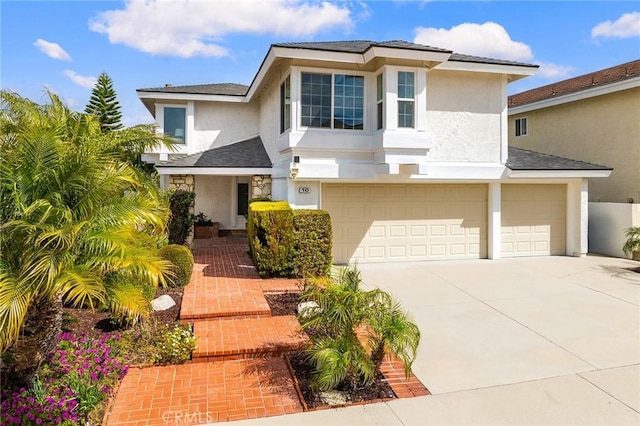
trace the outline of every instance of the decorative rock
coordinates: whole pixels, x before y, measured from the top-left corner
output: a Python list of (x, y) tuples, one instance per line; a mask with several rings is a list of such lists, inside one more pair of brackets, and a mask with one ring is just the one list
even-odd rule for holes
[(304, 318), (308, 316), (313, 314), (315, 310), (319, 310), (320, 309), (318, 304), (314, 301), (309, 301), (307, 302), (302, 302), (298, 304), (297, 311), (301, 318)]
[(177, 304), (176, 303), (169, 295), (163, 295), (151, 301), (151, 303), (154, 311), (161, 311), (169, 309)]
[(194, 184), (194, 176), (192, 175), (187, 175), (185, 178), (185, 183), (190, 185)]
[(334, 391), (328, 391), (320, 392), (320, 397), (325, 404), (332, 405), (343, 405), (347, 403), (347, 398), (345, 393), (340, 391), (332, 390)]

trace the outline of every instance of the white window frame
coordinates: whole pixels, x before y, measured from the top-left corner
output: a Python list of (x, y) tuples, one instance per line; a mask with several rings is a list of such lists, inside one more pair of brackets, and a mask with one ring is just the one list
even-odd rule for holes
[[(368, 123), (368, 108), (367, 104), (368, 94), (367, 86), (369, 79), (368, 74), (363, 72), (354, 72), (350, 70), (336, 71), (318, 68), (300, 68), (298, 72), (297, 96), (296, 101), (297, 105), (296, 110), (297, 128), (304, 131), (309, 130), (320, 131), (343, 132), (358, 134), (358, 132), (366, 132)], [(331, 127), (314, 127), (302, 125), (302, 73), (331, 75)], [(350, 76), (357, 76), (363, 78), (363, 125), (362, 129), (346, 129), (334, 128), (334, 124), (335, 104), (334, 100), (335, 92), (335, 74)]]
[[(527, 136), (528, 134), (528, 117), (523, 117), (515, 119), (515, 123), (514, 127), (515, 131), (515, 135), (516, 137), (520, 137)], [(525, 123), (523, 127), (522, 123)], [(522, 132), (524, 126), (524, 133), (523, 130)]]
[(385, 116), (385, 102), (384, 102), (386, 90), (385, 85), (385, 75), (384, 71), (383, 71), (376, 74), (375, 81), (376, 102), (375, 109), (375, 121), (376, 119), (375, 127), (376, 131), (384, 130), (385, 126), (384, 118)]
[[(417, 75), (416, 71), (412, 70), (406, 70), (400, 69), (396, 71), (396, 83), (397, 107), (397, 127), (400, 129), (416, 129), (417, 113), (417, 104), (416, 99), (417, 93)], [(401, 98), (399, 94), (399, 73), (409, 73), (413, 74), (413, 98)], [(413, 106), (412, 122), (412, 126), (400, 126), (400, 102), (411, 102)]]
[(155, 103), (155, 115), (157, 127), (156, 131), (161, 134), (165, 134), (164, 123), (164, 107), (175, 108), (185, 108), (185, 140), (184, 144), (176, 144), (172, 151), (160, 143), (153, 151), (161, 154), (182, 153), (190, 153), (194, 148), (194, 119), (195, 105), (193, 101), (189, 101), (185, 103)]
[[(292, 79), (289, 73), (281, 82), (279, 91), (280, 95), (280, 103), (279, 107), (280, 113), (280, 135), (292, 130), (292, 106), (293, 102), (291, 86)], [(286, 91), (286, 86), (288, 80), (289, 96), (288, 100), (289, 112), (289, 119), (288, 128), (285, 124), (286, 121), (284, 116), (286, 108), (286, 98), (284, 98), (283, 87), (285, 87), (285, 93)]]

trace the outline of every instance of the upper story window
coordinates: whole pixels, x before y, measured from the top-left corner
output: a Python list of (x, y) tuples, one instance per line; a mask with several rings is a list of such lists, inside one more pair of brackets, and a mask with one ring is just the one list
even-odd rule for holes
[(521, 136), (526, 136), (527, 134), (527, 119), (526, 117), (524, 118), (520, 118), (515, 120), (515, 135), (516, 137)]
[(364, 77), (340, 74), (330, 74), (308, 73), (303, 72), (301, 88), (301, 126), (311, 127), (343, 129), (354, 129), (359, 130), (363, 129), (364, 119)]
[(164, 107), (163, 127), (164, 133), (178, 140), (177, 143), (185, 144), (186, 114), (186, 108), (182, 107)]
[(376, 129), (380, 130), (384, 127), (383, 119), (384, 115), (383, 94), (384, 96), (383, 74), (378, 74), (376, 81), (376, 93), (377, 91), (376, 98)]
[(288, 76), (281, 85), (280, 90), (280, 115), (281, 119), (280, 128), (280, 132), (283, 133), (291, 128), (291, 95), (290, 80), (290, 76)]
[(414, 120), (415, 86), (415, 74), (412, 72), (398, 71), (398, 78), (398, 127), (401, 128), (413, 128), (415, 120)]

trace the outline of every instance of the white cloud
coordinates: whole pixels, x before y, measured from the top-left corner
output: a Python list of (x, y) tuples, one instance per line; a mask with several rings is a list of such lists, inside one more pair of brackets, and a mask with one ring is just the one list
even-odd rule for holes
[(200, 56), (221, 57), (229, 55), (229, 50), (220, 44), (221, 38), (226, 35), (234, 33), (259, 34), (294, 37), (310, 37), (324, 30), (336, 28), (350, 29), (353, 24), (350, 9), (326, 1), (321, 3), (303, 0), (250, 1), (244, 0), (227, 1), (129, 0), (123, 9), (111, 10), (100, 13), (88, 23), (92, 31), (107, 35), (111, 43), (125, 45), (152, 54), (186, 57)]
[(76, 84), (84, 88), (88, 88), (90, 89), (94, 87), (97, 81), (97, 77), (87, 76), (82, 76), (71, 70), (64, 70), (64, 74)]
[(570, 66), (559, 65), (551, 63), (539, 63), (540, 67), (535, 75), (551, 80), (558, 80), (563, 79), (570, 76), (576, 69)]
[(418, 27), (415, 31), (414, 42), (427, 45), (453, 50), (458, 53), (513, 60), (529, 60), (534, 57), (530, 47), (524, 43), (512, 40), (510, 36), (502, 26), (494, 22), (485, 22), (484, 24), (464, 23), (447, 29)]
[(59, 44), (41, 39), (37, 39), (33, 44), (34, 46), (38, 47), (40, 51), (44, 53), (51, 58), (66, 61), (72, 61), (70, 56)]
[(603, 37), (629, 38), (634, 37), (640, 37), (640, 12), (632, 12), (630, 13), (626, 13), (620, 16), (616, 21), (612, 22), (610, 20), (600, 23), (593, 28), (591, 32), (592, 38)]

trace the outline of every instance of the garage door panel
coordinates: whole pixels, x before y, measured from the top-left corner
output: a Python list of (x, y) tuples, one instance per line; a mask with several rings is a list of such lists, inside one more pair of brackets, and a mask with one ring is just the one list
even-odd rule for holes
[[(359, 185), (361, 190), (356, 190), (357, 184), (324, 184), (323, 189), (323, 206), (331, 215), (334, 228), (334, 261), (342, 263), (357, 259), (362, 262), (459, 258), (471, 258), (486, 257), (486, 185), (411, 185), (393, 184)], [(456, 197), (466, 197), (471, 193), (474, 200), (452, 198), (452, 193)], [(335, 187), (347, 187), (351, 190), (335, 190)], [(366, 212), (361, 218), (360, 213), (364, 207)], [(354, 197), (350, 194), (361, 194)]]
[(501, 248), (503, 257), (547, 255), (560, 255), (565, 254), (566, 216), (566, 185), (521, 185), (511, 184), (502, 186), (502, 222), (501, 233), (502, 239)]

